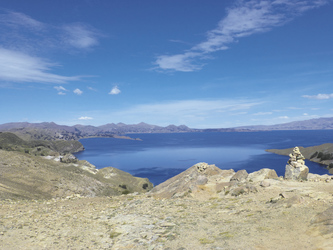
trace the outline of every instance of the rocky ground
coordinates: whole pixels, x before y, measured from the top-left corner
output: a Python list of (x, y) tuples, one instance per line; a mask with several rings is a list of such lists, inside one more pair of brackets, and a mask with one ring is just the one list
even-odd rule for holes
[(144, 194), (137, 193), (111, 197), (82, 197), (75, 195), (66, 198), (45, 200), (2, 200), (0, 207), (0, 249), (192, 249), (329, 249), (333, 249), (333, 180), (329, 177), (312, 175), (309, 181), (303, 182), (274, 179), (265, 180), (266, 184), (252, 181), (252, 185), (256, 187), (257, 191), (238, 195), (223, 192), (217, 193), (208, 192), (205, 188), (197, 189), (188, 195), (182, 197), (174, 195), (173, 198), (157, 198), (153, 192)]

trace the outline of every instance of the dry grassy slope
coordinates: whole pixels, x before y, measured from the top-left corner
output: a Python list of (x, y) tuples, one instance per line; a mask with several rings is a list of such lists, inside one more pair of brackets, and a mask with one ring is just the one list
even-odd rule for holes
[(24, 140), (15, 134), (8, 132), (0, 132), (0, 149), (11, 151), (17, 151), (24, 152), (35, 155), (49, 155), (59, 153), (61, 154), (78, 152), (84, 150), (83, 145), (78, 141), (70, 140), (72, 141), (60, 140), (49, 141), (43, 140)]
[(145, 192), (151, 189), (152, 185), (148, 179), (134, 177), (128, 173), (112, 168), (107, 168), (99, 171), (92, 169), (90, 164), (85, 161), (80, 161), (77, 165), (73, 164), (66, 164), (23, 153), (0, 150), (0, 199), (12, 198), (17, 199), (48, 199), (56, 197), (64, 197), (75, 194), (91, 197), (100, 196), (119, 195), (123, 193), (134, 192)]

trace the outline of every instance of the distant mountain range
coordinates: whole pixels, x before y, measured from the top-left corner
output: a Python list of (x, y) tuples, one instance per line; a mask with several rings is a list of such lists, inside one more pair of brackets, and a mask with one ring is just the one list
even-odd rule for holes
[(33, 123), (24, 122), (12, 123), (8, 123), (0, 125), (0, 131), (12, 132), (18, 135), (25, 140), (37, 139), (46, 140), (55, 140), (59, 139), (70, 140), (76, 140), (89, 137), (115, 137), (122, 134), (137, 133), (173, 133), (196, 132), (240, 132), (261, 131), (284, 130), (318, 130), (333, 129), (333, 118), (319, 118), (309, 120), (292, 122), (288, 123), (273, 125), (268, 125), (246, 126), (231, 128), (203, 129), (193, 129), (183, 125), (178, 126), (170, 125), (165, 127), (143, 123), (129, 125), (122, 123), (113, 124), (113, 123), (95, 127), (90, 125), (75, 125), (73, 126), (59, 125), (53, 122)]
[(184, 125), (177, 126), (171, 125), (164, 127), (142, 123), (132, 125), (128, 125), (121, 123), (116, 124), (112, 123), (96, 127), (89, 125), (77, 125), (73, 126), (59, 125), (53, 122), (33, 123), (21, 122), (23, 123), (8, 123), (0, 125), (0, 132), (11, 132), (16, 134), (26, 140), (55, 140), (59, 139), (70, 140), (76, 140), (89, 137), (116, 137), (122, 134), (131, 133), (168, 133), (191, 132), (195, 131)]
[(333, 118), (316, 118), (318, 119), (313, 119), (301, 121), (296, 121), (282, 124), (272, 125), (267, 125), (249, 126), (245, 126), (234, 128), (237, 129), (244, 129), (262, 131), (283, 130), (320, 130), (333, 129)]

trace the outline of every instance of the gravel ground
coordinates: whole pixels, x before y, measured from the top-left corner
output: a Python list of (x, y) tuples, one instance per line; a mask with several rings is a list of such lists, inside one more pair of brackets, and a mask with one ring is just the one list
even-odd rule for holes
[(64, 199), (36, 200), (23, 200), (19, 201), (7, 200), (0, 200), (0, 249), (155, 249), (284, 249), (333, 249), (333, 236), (332, 231), (326, 230), (313, 222), (316, 215), (333, 206), (333, 181), (327, 182), (301, 182), (283, 181), (269, 187), (259, 188), (257, 193), (252, 193), (236, 197), (227, 195), (222, 197), (190, 198), (157, 199), (145, 194), (133, 194), (114, 197), (101, 197), (87, 198), (73, 195)]

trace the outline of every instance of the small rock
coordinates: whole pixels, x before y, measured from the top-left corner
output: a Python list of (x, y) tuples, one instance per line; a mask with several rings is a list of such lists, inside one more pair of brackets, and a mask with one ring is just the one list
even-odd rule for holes
[(198, 176), (196, 183), (198, 185), (203, 185), (207, 184), (208, 180), (209, 179), (205, 176), (203, 175), (199, 175), (201, 176)]
[(284, 192), (282, 193), (280, 193), (279, 196), (283, 198), (288, 198), (288, 195)]
[(263, 180), (260, 184), (260, 186), (265, 187), (269, 187), (270, 185), (269, 181), (265, 180)]

